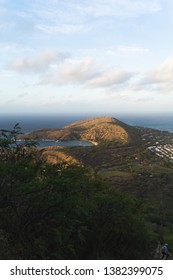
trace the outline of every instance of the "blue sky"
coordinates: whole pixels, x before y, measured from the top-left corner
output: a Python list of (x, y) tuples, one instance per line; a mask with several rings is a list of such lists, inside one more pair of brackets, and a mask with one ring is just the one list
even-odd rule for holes
[(83, 113), (113, 114), (120, 113), (159, 113), (172, 112), (173, 98), (173, 42), (172, 38), (173, 20), (173, 2), (169, 0), (85, 0), (0, 0), (0, 51), (1, 55), (0, 66), (0, 112), (5, 114), (18, 113), (26, 114)]

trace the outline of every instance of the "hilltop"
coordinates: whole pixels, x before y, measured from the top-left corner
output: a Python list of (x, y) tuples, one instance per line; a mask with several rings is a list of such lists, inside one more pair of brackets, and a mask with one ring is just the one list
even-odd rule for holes
[(100, 117), (96, 118), (92, 118), (76, 122), (69, 125), (61, 129), (42, 129), (37, 131), (33, 131), (25, 134), (24, 138), (30, 137), (29, 138), (40, 140), (41, 139), (46, 139), (62, 141), (80, 140), (89, 141), (98, 144), (110, 142), (114, 142), (122, 144), (132, 143), (133, 142), (139, 140), (138, 131), (136, 128), (126, 124), (115, 118), (109, 117)]

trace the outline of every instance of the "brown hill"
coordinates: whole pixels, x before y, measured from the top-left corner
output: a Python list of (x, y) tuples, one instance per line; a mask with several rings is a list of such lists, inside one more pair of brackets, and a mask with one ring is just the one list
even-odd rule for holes
[(24, 136), (24, 138), (30, 137), (29, 138), (40, 140), (38, 139), (46, 139), (64, 141), (77, 140), (81, 140), (90, 141), (97, 144), (108, 142), (118, 142), (124, 144), (133, 142), (138, 139), (138, 131), (137, 129), (122, 122), (114, 118), (110, 117), (98, 117), (76, 122), (61, 129), (44, 129), (32, 132), (26, 133)]

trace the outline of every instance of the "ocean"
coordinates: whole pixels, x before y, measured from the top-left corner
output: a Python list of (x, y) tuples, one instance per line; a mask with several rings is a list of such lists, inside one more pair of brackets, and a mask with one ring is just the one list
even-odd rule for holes
[(168, 132), (173, 132), (173, 114), (168, 114), (170, 115), (163, 114), (165, 115), (149, 115), (145, 116), (141, 115), (129, 116), (122, 116), (121, 121), (123, 121), (128, 124), (134, 126), (139, 126), (156, 129), (161, 130), (170, 131)]
[[(101, 115), (46, 115), (7, 115), (0, 115), (0, 129), (12, 129), (16, 123), (20, 124), (22, 132), (25, 132), (37, 130), (45, 128), (62, 128), (65, 126), (77, 121), (82, 120), (89, 118), (103, 116), (103, 114)], [(133, 126), (140, 126), (157, 129), (162, 130), (167, 130), (173, 133), (173, 115), (135, 115), (121, 114), (115, 115), (111, 114), (110, 116), (118, 119), (121, 121)]]

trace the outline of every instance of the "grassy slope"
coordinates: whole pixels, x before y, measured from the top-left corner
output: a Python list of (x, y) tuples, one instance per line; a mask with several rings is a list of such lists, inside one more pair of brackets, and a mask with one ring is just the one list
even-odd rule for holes
[(123, 144), (130, 143), (134, 141), (138, 138), (138, 130), (133, 127), (127, 125), (114, 118), (106, 117), (101, 117), (99, 118), (95, 118), (77, 122), (65, 127), (62, 129), (45, 129), (37, 131), (26, 133), (23, 137), (28, 137), (36, 139), (50, 139), (67, 141), (70, 140), (80, 140), (78, 139), (85, 140), (95, 142), (99, 144), (101, 143), (108, 142), (116, 141)]

